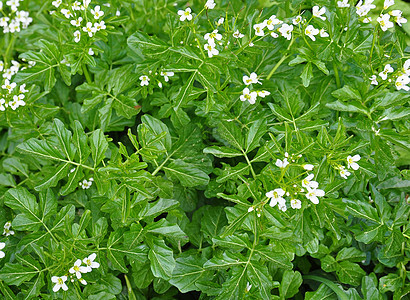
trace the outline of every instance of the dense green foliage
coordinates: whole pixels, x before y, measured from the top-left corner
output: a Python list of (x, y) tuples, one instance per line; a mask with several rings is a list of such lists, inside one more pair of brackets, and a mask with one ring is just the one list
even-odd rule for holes
[(402, 1), (391, 6), (387, 1), (275, 1), (229, 0), (205, 1), (129, 0), (91, 1), (4, 0), (0, 14), (1, 82), (0, 101), (0, 227), (5, 229), (0, 239), (0, 294), (3, 299), (338, 299), (408, 299), (410, 292), (410, 204), (410, 112), (409, 99), (410, 51), (405, 18), (410, 9)]

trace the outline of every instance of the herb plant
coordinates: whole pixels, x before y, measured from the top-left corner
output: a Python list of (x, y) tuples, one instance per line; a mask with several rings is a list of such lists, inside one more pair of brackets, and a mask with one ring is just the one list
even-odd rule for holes
[(0, 2), (0, 73), (0, 225), (4, 232), (0, 239), (0, 293), (3, 299), (406, 299), (410, 298), (410, 201), (410, 119), (409, 92), (410, 88), (409, 5), (402, 1), (214, 0), (91, 0), (5, 0)]

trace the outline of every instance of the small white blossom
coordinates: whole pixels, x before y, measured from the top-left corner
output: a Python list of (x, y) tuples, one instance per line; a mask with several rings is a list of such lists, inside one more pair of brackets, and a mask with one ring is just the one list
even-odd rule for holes
[(337, 6), (340, 8), (345, 8), (350, 7), (350, 3), (349, 5), (348, 0), (343, 0), (341, 1), (337, 1)]
[(78, 279), (81, 284), (86, 285), (87, 285), (86, 279), (85, 281), (83, 278), (79, 278), (81, 279)]
[(302, 167), (306, 170), (310, 171), (313, 170), (314, 166), (315, 165), (309, 164), (304, 164)]
[(380, 17), (377, 18), (377, 21), (380, 25), (382, 30), (385, 31), (388, 29), (393, 27), (395, 25), (388, 19), (390, 19), (390, 15), (388, 14), (381, 14)]
[(81, 182), (79, 184), (82, 188), (83, 189), (89, 189), (91, 186), (93, 182), (93, 178), (90, 178), (88, 181), (85, 179)]
[(161, 71), (160, 74), (160, 75), (164, 77), (165, 82), (168, 82), (169, 81), (169, 77), (170, 77), (174, 76), (174, 72), (165, 72)]
[(359, 169), (359, 165), (357, 163), (361, 158), (359, 154), (354, 155), (353, 157), (349, 155), (347, 158), (348, 167), (349, 169), (352, 168), (353, 170), (357, 170)]
[(319, 201), (318, 197), (322, 197), (326, 194), (325, 193), (323, 190), (314, 188), (314, 189), (307, 187), (307, 194), (305, 195), (307, 199), (309, 199), (312, 203), (317, 204), (319, 203)]
[(94, 15), (94, 19), (98, 19), (104, 15), (104, 12), (100, 10), (100, 6), (98, 5), (93, 8), (95, 9), (91, 9), (91, 13)]
[(5, 257), (5, 253), (2, 251), (1, 250), (4, 249), (6, 244), (4, 242), (0, 242), (0, 255), (0, 259)]
[(77, 44), (80, 40), (81, 38), (81, 32), (78, 30), (74, 32), (74, 40)]
[(215, 46), (215, 39), (219, 41), (222, 39), (222, 35), (218, 33), (218, 31), (216, 28), (214, 31), (210, 33), (206, 33), (204, 36), (204, 39), (207, 40), (209, 44), (214, 44)]
[(251, 285), (248, 281), (246, 287), (245, 291), (248, 292), (249, 292), (252, 287), (252, 283)]
[(8, 221), (4, 224), (4, 230), (3, 235), (8, 236), (13, 235), (16, 233), (12, 230), (11, 229), (11, 223), (12, 222)]
[(298, 16), (293, 19), (292, 20), (293, 25), (297, 25), (301, 23), (303, 19), (299, 14)]
[(67, 276), (60, 276), (62, 277), (53, 276), (52, 278), (51, 276), (51, 281), (56, 284), (55, 285), (53, 288), (54, 293), (55, 292), (58, 292), (60, 289), (61, 288), (65, 291), (69, 290), (68, 289), (67, 285), (65, 283), (67, 280)]
[(407, 19), (402, 17), (402, 11), (398, 10), (393, 10), (388, 13), (393, 16), (394, 21), (400, 26), (402, 26), (403, 23), (407, 23)]
[(309, 174), (306, 178), (302, 180), (302, 186), (306, 188), (311, 188), (316, 189), (318, 186), (318, 182), (311, 180), (314, 178), (314, 174)]
[(81, 9), (81, 3), (79, 1), (75, 1), (72, 5), (72, 9), (76, 11), (82, 10)]
[(394, 0), (385, 0), (384, 2), (383, 9), (385, 10), (387, 9), (391, 6), (395, 4)]
[(236, 30), (233, 34), (233, 37), (238, 38), (242, 38), (245, 36), (243, 34), (238, 31), (240, 30)]
[(71, 25), (72, 25), (76, 27), (82, 26), (81, 25), (81, 23), (83, 19), (82, 17), (77, 18), (79, 19), (73, 20), (70, 21)]
[(315, 28), (311, 25), (308, 25), (305, 30), (305, 34), (308, 36), (314, 41), (316, 40), (315, 35), (319, 34), (319, 30)]
[(248, 212), (252, 212), (254, 209), (253, 205), (252, 207), (251, 205), (248, 209)]
[(272, 31), (270, 34), (273, 38), (277, 38), (280, 36), (278, 34)]
[(250, 92), (249, 88), (245, 88), (243, 89), (243, 93), (240, 97), (240, 100), (243, 101), (247, 101), (251, 104), (254, 104), (257, 98), (257, 93), (255, 92)]
[(191, 10), (189, 7), (184, 10), (180, 10), (178, 11), (178, 15), (180, 15), (180, 21), (183, 21), (188, 20), (188, 21), (192, 20), (192, 17)]
[(378, 85), (377, 78), (377, 76), (375, 75), (373, 75), (368, 79), (371, 80), (371, 84), (374, 85)]
[(223, 24), (225, 19), (222, 17), (219, 19), (218, 18), (217, 25), (219, 26)]
[(83, 0), (83, 7), (86, 8), (88, 7), (91, 2), (91, 0)]
[(104, 21), (100, 21), (102, 22), (96, 23), (98, 22), (94, 23), (94, 27), (96, 30), (97, 31), (98, 31), (106, 29), (106, 26)]
[(323, 27), (319, 32), (321, 37), (329, 37), (329, 35), (325, 30)]
[(264, 27), (266, 26), (269, 30), (273, 30), (275, 25), (278, 25), (283, 23), (284, 22), (280, 20), (274, 15), (271, 16), (271, 17), (263, 22)]
[(61, 10), (60, 12), (68, 19), (72, 17), (73, 16), (71, 12), (72, 11), (70, 11), (67, 9), (61, 9)]
[(208, 9), (214, 9), (215, 5), (216, 5), (214, 1), (215, 0), (208, 0), (205, 5), (205, 8)]
[(289, 163), (287, 159), (288, 158), (284, 158), (284, 160), (283, 161), (279, 159), (276, 160), (275, 165), (278, 167), (283, 169), (284, 168), (288, 165), (289, 165)]
[(278, 30), (281, 34), (284, 37), (288, 40), (290, 40), (292, 36), (293, 26), (294, 25), (289, 25), (285, 23), (285, 24), (282, 25)]
[(269, 206), (273, 207), (278, 203), (280, 203), (281, 206), (285, 206), (285, 204), (286, 200), (283, 197), (281, 197), (285, 195), (285, 191), (283, 189), (280, 188), (273, 190), (266, 193), (266, 198), (267, 196), (270, 200)]
[(254, 72), (252, 72), (249, 77), (245, 75), (243, 77), (243, 81), (245, 85), (249, 85), (254, 83), (258, 83), (261, 84), (261, 83), (258, 79), (258, 75)]
[(255, 33), (255, 35), (260, 36), (264, 36), (264, 33), (263, 28), (266, 26), (262, 23), (258, 23), (260, 24), (254, 24), (253, 29), (254, 27)]
[(95, 54), (92, 48), (90, 48), (88, 49), (88, 53), (91, 57), (92, 56)]
[(0, 101), (0, 111), (5, 111), (5, 110), (8, 105), (4, 102), (6, 102), (4, 98), (1, 98)]
[(301, 201), (297, 199), (293, 199), (289, 202), (291, 203), (291, 207), (294, 209), (301, 209)]
[(342, 178), (347, 179), (347, 177), (351, 175), (351, 173), (347, 170), (346, 170), (344, 166), (341, 166), (339, 169), (339, 173)]
[(82, 28), (83, 31), (87, 33), (88, 33), (89, 37), (92, 37), (93, 35), (96, 31), (96, 29), (91, 22), (87, 22), (86, 26)]
[(82, 262), (80, 259), (77, 259), (75, 263), (74, 262), (74, 266), (69, 269), (69, 273), (74, 274), (76, 275), (77, 279), (80, 279), (82, 277), (82, 273), (86, 273), (88, 272), (88, 268), (83, 266), (81, 266)]
[(140, 85), (142, 86), (146, 86), (144, 85), (148, 86), (149, 84), (150, 79), (147, 75), (143, 75), (138, 78), (141, 80), (141, 81)]
[(392, 65), (388, 64), (384, 67), (384, 70), (383, 71), (379, 73), (379, 76), (384, 80), (388, 79), (387, 78), (387, 74), (390, 73), (391, 73), (395, 70), (390, 66)]
[(57, 8), (62, 4), (62, 0), (56, 0), (52, 2), (52, 5)]
[(209, 51), (208, 52), (208, 57), (210, 58), (214, 56), (214, 55), (218, 55), (219, 53), (219, 51), (215, 48), (215, 44), (211, 42), (208, 43), (204, 45), (205, 50)]
[(94, 253), (83, 259), (84, 264), (86, 265), (87, 271), (87, 272), (91, 272), (93, 268), (99, 268), (100, 264), (98, 262), (94, 262), (95, 258), (96, 258), (96, 254)]
[(271, 92), (263, 90), (261, 91), (257, 91), (257, 95), (262, 98), (266, 98), (265, 97), (271, 94), (269, 93)]
[(3, 89), (7, 89), (9, 94), (11, 93), (16, 86), (16, 84), (17, 83), (13, 82), (10, 83), (9, 79), (5, 79), (5, 81), (3, 85), (2, 86)]
[(410, 88), (407, 84), (409, 84), (410, 83), (410, 79), (408, 75), (405, 74), (405, 75), (400, 76), (396, 79), (395, 84), (397, 90), (401, 90), (402, 89), (409, 92)]
[(325, 14), (326, 10), (325, 6), (320, 9), (319, 10), (319, 6), (315, 6), (312, 8), (312, 12), (313, 16), (319, 18), (323, 20), (326, 20), (326, 17), (321, 15)]

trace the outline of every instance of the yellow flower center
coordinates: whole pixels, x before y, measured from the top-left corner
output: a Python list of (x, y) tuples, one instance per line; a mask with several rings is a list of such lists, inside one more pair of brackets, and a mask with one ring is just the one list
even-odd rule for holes
[(58, 278), (58, 284), (62, 285), (64, 282), (61, 278)]
[(188, 12), (184, 12), (185, 17), (186, 16), (190, 15), (190, 13)]

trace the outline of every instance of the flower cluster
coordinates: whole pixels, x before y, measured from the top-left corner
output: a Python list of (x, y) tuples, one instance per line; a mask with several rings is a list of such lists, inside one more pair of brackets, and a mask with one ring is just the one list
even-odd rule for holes
[[(25, 84), (18, 86), (17, 87), (17, 83), (12, 81), (12, 77), (16, 74), (21, 70), (25, 69), (26, 67), (21, 68), (21, 64), (13, 59), (9, 68), (4, 68), (6, 64), (2, 61), (0, 61), (0, 72), (3, 72), (2, 76), (4, 80), (1, 85), (0, 94), (0, 111), (5, 111), (9, 106), (12, 110), (16, 110), (20, 106), (25, 106), (26, 102), (24, 101), (25, 95), (28, 91)], [(35, 62), (29, 62), (27, 67), (31, 67), (35, 65)]]
[(12, 235), (16, 234), (15, 233), (12, 229), (11, 231), (11, 223), (12, 222), (8, 221), (4, 224), (4, 228), (3, 235), (5, 235), (6, 237)]
[(216, 44), (215, 40), (220, 41), (222, 40), (222, 36), (219, 32), (218, 34), (218, 29), (215, 29), (214, 31), (210, 33), (206, 33), (204, 36), (204, 38), (207, 42), (204, 46), (205, 50), (209, 51), (208, 52), (208, 57), (210, 58), (214, 56), (219, 54), (219, 50), (216, 49)]
[[(151, 80), (149, 76), (144, 74), (139, 77), (140, 82), (140, 86), (148, 86)], [(169, 77), (170, 77), (174, 76), (174, 72), (170, 72), (162, 71), (160, 72), (160, 76), (162, 76), (164, 81), (167, 82), (169, 81)], [(162, 88), (163, 85), (160, 79), (155, 78), (159, 87)], [(155, 76), (158, 76), (158, 72), (155, 72)], [(153, 71), (149, 71), (150, 76), (152, 72)]]
[[(20, 0), (8, 0), (5, 7), (3, 7), (3, 4), (0, 0), (0, 12), (2, 13), (2, 17), (0, 17), (0, 27), (3, 27), (3, 33), (9, 33), (20, 32), (21, 28), (26, 29), (33, 20), (29, 15), (29, 12), (21, 10), (19, 12), (18, 8), (20, 5)], [(8, 7), (10, 9), (5, 9)]]
[(253, 84), (263, 84), (259, 81), (257, 73), (252, 72), (249, 77), (245, 75), (244, 77), (243, 75), (243, 81), (246, 86), (248, 86), (243, 89), (241, 97), (240, 98), (241, 101), (247, 101), (251, 104), (253, 104), (256, 102), (257, 96), (264, 98), (265, 96), (270, 95), (270, 92), (264, 90), (260, 90), (252, 91), (247, 87)]
[[(70, 24), (74, 27), (75, 31), (73, 33), (75, 43), (79, 43), (81, 39), (82, 32), (92, 38), (98, 31), (106, 29), (105, 21), (97, 21), (104, 16), (104, 11), (102, 11), (100, 6), (96, 5), (93, 9), (90, 5), (91, 0), (84, 0), (82, 4), (78, 1), (74, 1), (71, 5), (66, 5), (65, 8), (60, 8), (62, 4), (62, 0), (56, 0), (51, 3), (55, 8), (59, 8), (60, 12), (65, 18), (70, 20)], [(92, 49), (93, 48), (89, 48), (88, 54), (93, 55), (94, 53)], [(98, 20), (93, 23), (89, 20)], [(55, 14), (55, 11), (51, 11), (50, 13)], [(91, 15), (91, 17), (87, 16)]]
[(302, 201), (296, 198), (299, 196), (303, 196), (315, 204), (319, 203), (319, 197), (323, 197), (326, 193), (324, 191), (318, 188), (319, 186), (318, 182), (313, 180), (314, 174), (309, 173), (308, 171), (312, 171), (315, 167), (311, 164), (297, 164), (297, 160), (303, 156), (301, 155), (296, 156), (295, 154), (290, 155), (286, 152), (283, 160), (277, 158), (275, 165), (281, 169), (281, 175), (284, 176), (286, 171), (289, 166), (295, 163), (295, 165), (304, 169), (307, 176), (301, 181), (297, 180), (298, 176), (288, 182), (301, 182), (290, 185), (285, 183), (280, 187), (266, 193), (266, 197), (270, 200), (269, 204), (272, 208), (277, 205), (280, 210), (284, 212), (287, 208), (285, 196), (290, 197), (290, 206), (294, 209), (300, 209), (302, 206)]
[[(406, 91), (410, 91), (410, 87), (408, 85), (410, 82), (410, 59), (407, 59), (404, 63), (402, 68), (396, 72), (392, 78), (389, 78), (389, 74), (393, 73), (394, 71), (393, 67), (389, 64), (386, 64), (383, 70), (384, 71), (379, 72), (378, 75), (383, 81), (388, 80), (390, 83), (394, 78), (395, 80), (395, 86), (397, 90), (401, 90), (402, 89)], [(379, 83), (377, 80), (377, 75), (373, 75), (368, 79), (370, 80), (372, 85), (378, 85)]]
[(361, 155), (357, 154), (353, 156), (348, 155), (346, 159), (347, 163), (347, 168), (345, 166), (338, 164), (335, 165), (335, 169), (339, 171), (340, 176), (345, 179), (346, 179), (352, 174), (347, 169), (358, 170), (360, 166), (359, 165), (357, 162), (361, 159)]
[(88, 181), (85, 178), (81, 183), (80, 181), (79, 186), (81, 186), (82, 189), (89, 189), (91, 186), (93, 182), (93, 178), (91, 176)]
[[(100, 264), (94, 261), (96, 257), (95, 252), (89, 256), (83, 259), (84, 260), (77, 259), (74, 264), (69, 270), (70, 275), (71, 279), (71, 282), (75, 282), (73, 277), (74, 273), (78, 281), (84, 285), (87, 285), (87, 281), (82, 278), (82, 274), (89, 273), (95, 268), (99, 268)], [(65, 275), (60, 277), (56, 276), (51, 276), (51, 281), (55, 284), (53, 288), (53, 292), (57, 292), (61, 289), (67, 292), (68, 287), (65, 283), (69, 277)], [(85, 266), (82, 265), (83, 262)]]

